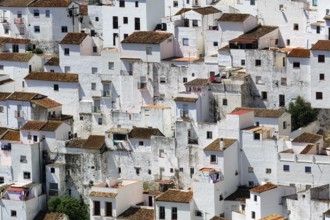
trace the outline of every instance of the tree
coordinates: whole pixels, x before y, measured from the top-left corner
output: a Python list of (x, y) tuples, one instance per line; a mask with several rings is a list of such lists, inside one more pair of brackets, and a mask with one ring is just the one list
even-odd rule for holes
[(313, 109), (311, 106), (310, 102), (308, 102), (303, 98), (300, 96), (298, 96), (295, 102), (291, 102), (286, 110), (291, 114), (292, 131), (300, 128), (306, 126), (317, 119), (318, 111), (317, 109)]
[(64, 213), (69, 216), (70, 220), (85, 220), (89, 219), (88, 209), (86, 205), (83, 202), (81, 198), (81, 200), (75, 199), (71, 197), (65, 196), (57, 197), (59, 196), (53, 196), (48, 202), (48, 211)]

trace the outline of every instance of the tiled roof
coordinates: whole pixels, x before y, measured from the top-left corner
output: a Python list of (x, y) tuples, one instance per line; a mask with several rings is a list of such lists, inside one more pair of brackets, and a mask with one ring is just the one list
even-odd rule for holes
[(293, 140), (292, 141), (292, 142), (305, 143), (315, 143), (322, 138), (322, 135), (314, 134), (315, 133), (304, 132)]
[(174, 15), (180, 15), (189, 11), (191, 11), (191, 10), (196, 12), (202, 15), (205, 15), (217, 13), (221, 12), (221, 11), (211, 6), (206, 6), (208, 7), (203, 7), (194, 9), (190, 8), (183, 8)]
[(309, 144), (299, 153), (302, 154), (308, 154), (314, 147), (314, 145), (313, 144)]
[(48, 98), (49, 97), (45, 97), (40, 99), (34, 99), (30, 101), (35, 104), (44, 108), (50, 109), (51, 108), (57, 107), (62, 105), (62, 104), (57, 102), (53, 100)]
[(190, 81), (185, 83), (184, 85), (187, 86), (207, 86), (209, 84), (209, 80), (207, 79), (199, 78), (195, 78), (197, 79), (194, 79)]
[(20, 141), (20, 132), (17, 130), (8, 130), (6, 134), (1, 138), (1, 140), (8, 141)]
[(48, 81), (67, 82), (71, 82), (76, 83), (79, 81), (78, 78), (78, 74), (68, 73), (63, 73), (45, 72), (31, 72), (23, 79), (30, 80)]
[(310, 58), (310, 50), (308, 49), (298, 48), (296, 48), (292, 50), (288, 55), (288, 57), (306, 58)]
[(72, 139), (66, 143), (65, 147), (70, 148), (82, 148), (83, 145), (86, 141), (86, 139), (76, 138), (74, 139)]
[(2, 101), (6, 100), (6, 98), (12, 93), (0, 92), (0, 101)]
[(0, 3), (0, 6), (7, 7), (27, 7), (28, 5), (31, 1), (32, 0), (4, 0), (4, 1)]
[(26, 43), (30, 42), (30, 40), (25, 38), (20, 38), (4, 37), (0, 37), (0, 44), (10, 43), (17, 44), (28, 44)]
[(59, 44), (65, 44), (80, 45), (86, 37), (88, 35), (85, 33), (68, 33), (60, 42)]
[(270, 215), (269, 215), (260, 219), (261, 220), (286, 220), (288, 219), (282, 216), (283, 215), (276, 214), (272, 214)]
[(57, 128), (63, 123), (59, 121), (48, 121), (41, 129), (41, 131), (53, 131), (57, 130)]
[(229, 49), (229, 45), (227, 45), (219, 49), (219, 51), (229, 51), (230, 47)]
[[(206, 147), (203, 150), (205, 151), (223, 151), (223, 149), (221, 150), (220, 149), (220, 140), (222, 139), (218, 138), (216, 139)], [(223, 138), (224, 144), (224, 150), (225, 149), (233, 145), (237, 140), (235, 139)]]
[(271, 183), (267, 183), (265, 184), (251, 189), (250, 191), (256, 193), (262, 193), (268, 191), (272, 189), (277, 188), (277, 185)]
[(326, 215), (330, 215), (330, 209), (325, 212), (323, 213)]
[(118, 218), (122, 219), (137, 220), (154, 220), (154, 209), (138, 207), (131, 207), (121, 214), (120, 215)]
[(117, 193), (105, 192), (103, 192), (91, 191), (89, 195), (89, 196), (98, 197), (114, 198), (117, 196)]
[(244, 200), (248, 198), (250, 198), (250, 189), (252, 189), (247, 187), (241, 186), (239, 187), (238, 187), (236, 191), (227, 197), (225, 200), (232, 201), (239, 201)]
[(155, 128), (151, 128), (137, 127), (133, 127), (129, 134), (129, 138), (140, 139), (150, 139), (152, 135), (153, 136), (164, 136), (159, 129)]
[(220, 220), (222, 219), (218, 216), (215, 216), (210, 219), (211, 220)]
[(9, 129), (5, 127), (0, 127), (0, 135), (2, 135)]
[(241, 107), (237, 107), (239, 108), (235, 108), (233, 112), (231, 113), (233, 113), (244, 110), (253, 111), (254, 111), (254, 115), (255, 117), (268, 118), (278, 118), (284, 114), (285, 113), (285, 109), (283, 108), (272, 109), (260, 108), (253, 108)]
[(83, 148), (90, 149), (100, 149), (105, 143), (105, 136), (101, 135), (90, 135), (86, 141), (83, 145)]
[(35, 93), (21, 92), (20, 92), (15, 92), (13, 93), (5, 99), (8, 99), (6, 100), (22, 101), (29, 101), (31, 100), (39, 94)]
[(126, 43), (145, 44), (159, 44), (167, 39), (173, 35), (170, 33), (165, 32), (149, 31), (139, 31), (133, 33), (123, 40), (122, 43)]
[(155, 198), (156, 201), (172, 202), (181, 203), (188, 203), (192, 200), (193, 196), (193, 192), (191, 191), (186, 191), (171, 189), (168, 190)]
[(175, 96), (174, 101), (185, 102), (189, 102), (193, 103), (197, 102), (198, 99), (196, 98), (182, 97), (176, 97)]
[(156, 105), (149, 105), (147, 106), (143, 106), (143, 108), (156, 109), (169, 109), (172, 107), (168, 106)]
[(39, 131), (47, 122), (39, 121), (29, 121), (21, 127), (21, 130)]
[(80, 14), (84, 16), (88, 16), (88, 5), (86, 4), (80, 4), (79, 6), (79, 10)]
[(330, 40), (319, 40), (316, 44), (315, 43), (311, 49), (312, 50), (317, 50), (330, 51)]
[(31, 3), (27, 6), (32, 7), (67, 7), (74, 1), (70, 0), (33, 0), (35, 1), (31, 1)]
[(59, 66), (60, 61), (58, 57), (53, 57), (47, 61), (44, 65), (47, 66)]
[(251, 110), (243, 109), (235, 111), (236, 109), (229, 114), (231, 115), (240, 115), (245, 114), (249, 112), (253, 112)]
[(223, 22), (243, 22), (251, 15), (247, 14), (230, 13), (224, 13), (218, 20), (218, 21)]
[(27, 62), (35, 55), (32, 53), (0, 53), (0, 61), (4, 61), (17, 62)]
[(269, 33), (270, 33), (275, 30), (279, 28), (278, 27), (272, 26), (259, 26), (255, 28), (240, 36), (238, 37), (241, 39), (258, 39), (263, 36)]

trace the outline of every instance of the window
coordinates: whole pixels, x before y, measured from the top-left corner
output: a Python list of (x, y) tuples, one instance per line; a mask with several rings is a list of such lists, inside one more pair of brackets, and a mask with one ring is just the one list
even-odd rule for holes
[(46, 10), (45, 12), (45, 16), (48, 17), (50, 17), (50, 10)]
[(91, 68), (92, 74), (97, 74), (98, 72), (98, 68), (97, 67), (93, 67)]
[(257, 195), (254, 195), (254, 201), (257, 201)]
[(195, 211), (195, 216), (202, 217), (203, 215), (202, 211), (198, 210)]
[[(118, 17), (117, 16), (113, 16), (113, 29), (118, 29)], [(120, 2), (122, 2), (121, 0)]]
[(135, 1), (135, 7), (139, 7), (139, 2), (137, 1)]
[(262, 93), (261, 91), (261, 99), (263, 100), (267, 100), (268, 96), (267, 98), (267, 92), (263, 91)]
[(182, 44), (185, 46), (189, 46), (189, 39), (187, 38), (183, 38), (182, 40)]
[(117, 43), (117, 39), (119, 35), (117, 34), (119, 33), (113, 33), (113, 44), (115, 47)]
[(121, 0), (118, 2), (120, 2), (119, 6), (121, 7), (125, 7), (125, 0)]
[(38, 9), (35, 9), (33, 13), (34, 13), (34, 17), (39, 17), (40, 13)]
[(319, 80), (325, 80), (325, 76), (324, 73), (320, 73), (322, 74), (319, 74)]
[(136, 18), (134, 19), (135, 23), (135, 30), (140, 30), (140, 18)]
[(216, 155), (210, 155), (210, 163), (215, 164), (217, 163), (217, 159)]
[(62, 26), (61, 29), (62, 33), (67, 33), (68, 31), (68, 30), (67, 26)]
[(84, 119), (84, 117), (82, 116), (80, 116), (80, 121), (83, 121)]
[(181, 166), (179, 169), (180, 172), (183, 172), (183, 168)]
[(220, 194), (219, 199), (219, 201), (222, 201), (224, 199), (222, 194)]
[(91, 83), (91, 90), (94, 90), (95, 92), (96, 88), (96, 83)]
[(287, 46), (290, 46), (290, 39), (287, 39), (286, 42)]
[(173, 1), (173, 7), (178, 7), (178, 1)]
[(248, 167), (248, 172), (250, 173), (254, 173), (254, 168), (252, 167)]
[(288, 165), (283, 165), (283, 171), (288, 172), (290, 171), (290, 166)]
[(165, 219), (165, 207), (164, 206), (160, 206), (159, 209), (159, 219)]
[(322, 100), (323, 98), (323, 93), (321, 92), (316, 92), (316, 100)]
[(4, 70), (4, 65), (0, 65), (0, 70)]
[(58, 194), (58, 184), (56, 183), (49, 183), (49, 189), (48, 194), (51, 196), (57, 196)]
[(160, 78), (160, 82), (161, 84), (165, 84), (166, 82), (166, 77), (165, 76), (161, 76)]
[(36, 33), (40, 33), (40, 26), (34, 26), (34, 32)]
[(102, 125), (103, 123), (103, 119), (102, 118), (98, 118), (98, 125)]
[(318, 62), (320, 63), (324, 63), (325, 61), (325, 55), (318, 55)]
[(254, 133), (254, 140), (260, 140), (260, 133)]
[(299, 24), (295, 23), (294, 25), (293, 23), (293, 30), (297, 30), (295, 31), (299, 30)]
[(148, 174), (151, 175), (152, 174), (151, 169), (148, 169)]
[(13, 44), (12, 47), (14, 54), (15, 52), (18, 53), (19, 51), (19, 46), (17, 44)]
[(171, 214), (172, 220), (176, 220), (177, 218), (177, 208), (176, 207), (172, 207), (172, 213)]
[(313, 6), (317, 6), (318, 4), (317, 5), (317, 0), (312, 0), (312, 4)]
[(108, 69), (113, 70), (114, 68), (114, 62), (108, 62)]
[(212, 139), (212, 131), (207, 131), (207, 139)]
[(170, 168), (170, 173), (173, 173), (174, 171), (174, 169), (172, 168)]
[(99, 216), (100, 214), (100, 201), (94, 201), (94, 206), (93, 215)]
[(97, 46), (93, 46), (93, 53), (97, 53), (98, 51)]
[(144, 142), (143, 141), (139, 141), (139, 145), (142, 146), (144, 145)]
[(280, 107), (284, 107), (285, 105), (285, 95), (281, 94), (279, 96), (279, 105)]
[(128, 24), (128, 17), (123, 17), (123, 22), (124, 24)]
[(30, 179), (30, 172), (23, 172), (23, 178), (26, 179)]
[(216, 47), (218, 46), (218, 42), (214, 41), (216, 42), (213, 42), (213, 46), (217, 46)]
[(287, 122), (285, 120), (283, 123), (283, 129), (287, 129)]
[(293, 68), (300, 68), (300, 62), (293, 62)]
[(68, 48), (64, 48), (64, 55), (68, 56), (69, 54), (70, 56), (70, 49)]
[(118, 167), (118, 174), (122, 173), (121, 172), (121, 167)]
[(6, 27), (4, 33), (7, 34), (9, 34), (9, 29), (7, 28)]
[(255, 0), (250, 0), (250, 5), (255, 5)]
[(193, 27), (197, 27), (198, 25), (198, 20), (192, 20), (192, 25)]
[(3, 113), (4, 111), (4, 106), (0, 106), (0, 113)]
[(271, 173), (271, 169), (270, 168), (266, 168), (266, 174), (270, 174)]
[(59, 85), (58, 84), (55, 84), (53, 85), (54, 91), (59, 91)]
[(105, 216), (112, 217), (112, 202), (106, 202), (105, 205)]
[(255, 59), (255, 66), (261, 66), (261, 60), (257, 59), (256, 61)]
[(187, 77), (183, 77), (183, 83), (186, 83), (187, 81)]
[(251, 218), (254, 219), (255, 219), (256, 215), (255, 217), (255, 212), (253, 210), (251, 213)]
[(311, 167), (309, 166), (305, 166), (305, 173), (311, 173)]
[(222, 101), (222, 105), (225, 106), (229, 105), (228, 104), (228, 100), (227, 99), (223, 99)]
[(3, 184), (4, 182), (4, 177), (0, 177), (0, 184)]
[(128, 36), (128, 34), (124, 34), (123, 37), (125, 40)]
[(27, 163), (27, 160), (25, 155), (21, 155), (20, 158), (20, 162), (23, 163)]
[(138, 175), (139, 177), (140, 173), (141, 168), (135, 168), (136, 174), (137, 175)]
[(95, 17), (95, 21), (98, 22), (99, 21), (99, 17)]
[(146, 53), (147, 55), (151, 55), (152, 53), (152, 47), (146, 47)]
[(241, 66), (245, 66), (245, 59), (242, 59), (241, 62)]
[(33, 141), (36, 142), (38, 141), (38, 136), (34, 135), (33, 137)]
[(192, 178), (194, 174), (194, 168), (190, 168), (190, 177)]
[(55, 168), (53, 166), (50, 170), (51, 173), (55, 173)]
[(253, 187), (254, 185), (254, 181), (248, 181), (248, 185), (249, 187)]
[(316, 29), (316, 33), (319, 34), (320, 34), (321, 29), (320, 26), (317, 26)]
[(281, 78), (281, 84), (282, 86), (286, 86), (287, 84), (287, 78)]
[(11, 210), (11, 217), (16, 217), (17, 216), (17, 212), (15, 210)]

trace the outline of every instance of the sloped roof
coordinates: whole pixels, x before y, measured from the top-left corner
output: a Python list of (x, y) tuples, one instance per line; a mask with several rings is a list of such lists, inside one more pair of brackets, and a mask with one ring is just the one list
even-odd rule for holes
[(80, 45), (87, 36), (87, 34), (85, 33), (76, 33), (70, 32), (72, 33), (69, 33), (61, 40), (59, 44), (67, 44), (76, 45)]
[(304, 58), (310, 58), (310, 51), (309, 49), (299, 48), (296, 48), (292, 49), (290, 53), (289, 52), (288, 57)]
[(209, 85), (209, 81), (210, 80), (201, 78), (197, 78), (195, 79), (194, 79), (190, 81), (185, 83), (184, 85), (187, 86), (205, 86)]
[(239, 201), (244, 200), (248, 198), (250, 198), (250, 188), (242, 186), (239, 186), (235, 192), (228, 196), (225, 200), (232, 201)]
[(254, 115), (255, 117), (268, 118), (278, 118), (284, 114), (285, 113), (285, 109), (283, 108), (272, 109), (260, 108), (255, 108), (241, 107), (237, 107), (239, 108), (235, 108), (233, 112), (231, 113), (234, 113), (243, 110), (254, 111)]
[(57, 107), (62, 105), (62, 104), (55, 101), (47, 97), (43, 97), (45, 98), (35, 99), (31, 100), (31, 102), (35, 104), (44, 108), (50, 109), (51, 108)]
[(224, 138), (223, 137), (224, 145), (224, 149), (220, 150), (220, 142), (221, 138), (218, 138), (216, 139), (206, 147), (202, 150), (207, 151), (222, 151), (231, 146), (237, 141), (236, 139)]
[(105, 136), (103, 135), (90, 135), (83, 145), (82, 147), (88, 149), (100, 149), (105, 143)]
[(60, 61), (58, 57), (53, 57), (47, 61), (44, 65), (47, 66), (59, 66)]
[(244, 22), (250, 15), (251, 14), (247, 14), (231, 13), (224, 13), (218, 20), (218, 21), (223, 22)]
[(303, 133), (294, 139), (293, 138), (292, 142), (301, 143), (315, 143), (322, 138), (323, 138), (322, 135), (306, 132)]
[(12, 93), (0, 92), (0, 101), (3, 101), (7, 99), (7, 97)]
[(197, 102), (198, 99), (196, 98), (182, 97), (176, 97), (175, 96), (174, 101), (185, 102), (189, 102), (193, 103)]
[(41, 129), (41, 131), (53, 131), (57, 130), (57, 128), (64, 122), (56, 121), (48, 121)]
[(24, 124), (21, 128), (21, 130), (39, 131), (47, 122), (41, 121), (28, 121), (28, 122)]
[(270, 33), (275, 30), (279, 28), (275, 26), (259, 26), (247, 32), (246, 33), (239, 36), (239, 39), (258, 39), (263, 36), (269, 33)]
[(164, 136), (159, 129), (155, 128), (151, 128), (137, 127), (133, 127), (129, 134), (129, 138), (140, 139), (150, 139), (152, 135), (153, 136)]
[(15, 92), (13, 93), (6, 98), (6, 100), (23, 101), (29, 101), (31, 100), (39, 94), (35, 93), (21, 92), (20, 92)]
[(330, 51), (330, 40), (321, 40), (317, 41), (317, 43), (313, 45), (314, 46), (310, 49), (312, 50), (317, 50)]
[(159, 44), (167, 39), (173, 35), (170, 33), (165, 32), (149, 31), (139, 31), (133, 33), (123, 40), (122, 43), (126, 43), (145, 44)]
[(117, 193), (105, 192), (91, 191), (89, 195), (89, 196), (98, 197), (114, 198), (117, 196)]
[(0, 127), (0, 135), (2, 135), (9, 129), (5, 127)]
[(188, 203), (192, 200), (193, 196), (193, 192), (191, 191), (186, 191), (171, 189), (168, 190), (155, 198), (156, 201), (170, 202), (181, 203)]
[(25, 38), (20, 38), (4, 37), (0, 37), (0, 44), (10, 43), (17, 44), (28, 44), (26, 43), (30, 42), (30, 40)]
[(278, 187), (277, 185), (271, 183), (267, 183), (265, 184), (251, 189), (250, 191), (256, 193), (262, 193)]
[(20, 141), (20, 131), (16, 130), (8, 130), (6, 134), (1, 138), (1, 140), (8, 141)]
[(68, 73), (63, 73), (45, 72), (31, 72), (23, 79), (30, 80), (48, 81), (67, 82), (78, 83), (78, 74)]
[(27, 7), (28, 5), (32, 0), (4, 0), (4, 1), (0, 3), (0, 6), (7, 7)]
[(86, 4), (80, 4), (79, 7), (79, 11), (81, 15), (86, 16), (88, 15), (88, 5)]
[(276, 214), (272, 214), (270, 215), (269, 215), (260, 219), (261, 220), (287, 220), (288, 218), (281, 216), (283, 215)]
[(118, 218), (122, 219), (137, 220), (154, 220), (154, 209), (138, 207), (131, 207), (121, 214), (120, 215)]
[(205, 15), (217, 13), (221, 12), (221, 11), (211, 6), (206, 6), (208, 7), (192, 8), (183, 8), (174, 15), (180, 15), (189, 11), (191, 11), (191, 10), (196, 12), (202, 15)]
[(10, 53), (4, 52), (6, 53), (0, 53), (0, 61), (4, 61), (17, 62), (27, 62), (35, 55), (32, 53)]
[(67, 7), (74, 1), (70, 0), (34, 0), (27, 6), (32, 7)]

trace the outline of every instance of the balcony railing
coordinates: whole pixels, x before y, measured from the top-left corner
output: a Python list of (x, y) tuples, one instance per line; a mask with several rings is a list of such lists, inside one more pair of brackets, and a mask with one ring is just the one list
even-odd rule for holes
[(22, 18), (15, 18), (14, 21), (15, 24), (24, 24), (24, 19)]
[(103, 90), (102, 93), (102, 97), (110, 97), (110, 91), (108, 90)]

